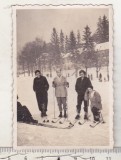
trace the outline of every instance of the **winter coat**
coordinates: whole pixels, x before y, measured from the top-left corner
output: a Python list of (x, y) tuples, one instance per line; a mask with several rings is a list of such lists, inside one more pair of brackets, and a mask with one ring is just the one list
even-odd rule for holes
[(42, 76), (41, 75), (38, 79), (38, 77), (34, 78), (33, 85), (33, 90), (37, 93), (44, 93), (48, 91), (49, 87), (48, 81), (47, 81), (46, 77)]
[(27, 122), (31, 122), (32, 118), (32, 116), (27, 107), (26, 106), (22, 106), (20, 102), (17, 101), (17, 121)]
[(53, 82), (53, 86), (55, 89), (55, 96), (58, 97), (67, 97), (67, 88), (65, 87), (68, 87), (68, 83), (65, 77), (63, 76), (62, 76), (59, 78), (58, 76), (54, 78)]
[(76, 82), (75, 89), (78, 95), (82, 96), (83, 98), (84, 96), (86, 91), (89, 86), (92, 86), (91, 82), (89, 78), (85, 77), (84, 77), (83, 81), (81, 77), (79, 77)]
[(100, 110), (102, 109), (101, 97), (99, 93), (97, 91), (93, 91), (95, 92), (91, 95), (90, 93), (86, 92), (85, 95), (85, 100), (90, 100), (91, 104), (90, 105), (91, 108), (95, 107)]

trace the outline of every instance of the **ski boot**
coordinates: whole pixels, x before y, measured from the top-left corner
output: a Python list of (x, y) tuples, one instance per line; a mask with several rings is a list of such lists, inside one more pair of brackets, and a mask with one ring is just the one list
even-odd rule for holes
[(61, 111), (58, 117), (62, 118), (62, 113)]
[(88, 113), (85, 113), (84, 118), (84, 120), (88, 120)]
[(77, 120), (81, 119), (80, 118), (80, 115), (78, 113), (75, 118)]
[(64, 118), (67, 118), (67, 115), (65, 110), (64, 113)]

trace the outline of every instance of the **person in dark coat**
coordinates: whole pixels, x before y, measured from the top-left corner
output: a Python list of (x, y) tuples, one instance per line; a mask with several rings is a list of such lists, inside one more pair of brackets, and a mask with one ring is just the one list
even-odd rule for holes
[(86, 91), (89, 86), (92, 86), (90, 79), (86, 77), (86, 72), (84, 70), (80, 70), (79, 73), (80, 77), (78, 78), (76, 82), (75, 89), (77, 93), (77, 104), (76, 109), (77, 107), (77, 114), (75, 118), (76, 119), (80, 119), (80, 115), (82, 102), (84, 102), (84, 113), (85, 111), (84, 119), (88, 119), (88, 101), (84, 99), (84, 96)]
[(40, 71), (38, 70), (35, 71), (35, 75), (36, 77), (34, 78), (33, 85), (33, 89), (36, 95), (36, 97), (39, 109), (41, 113), (41, 117), (47, 116), (46, 111), (47, 113), (48, 98), (48, 94), (47, 92), (49, 88), (49, 85), (47, 80), (46, 77), (42, 76)]
[(38, 121), (33, 119), (33, 118), (30, 112), (26, 106), (22, 106), (22, 105), (18, 100), (18, 95), (17, 97), (17, 120), (18, 122), (31, 123), (38, 123)]

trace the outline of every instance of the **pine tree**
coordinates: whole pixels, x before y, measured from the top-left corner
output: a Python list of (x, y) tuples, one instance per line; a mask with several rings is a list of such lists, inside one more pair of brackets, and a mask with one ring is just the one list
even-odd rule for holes
[(51, 35), (51, 39), (52, 51), (54, 55), (53, 55), (55, 58), (55, 62), (56, 64), (60, 62), (60, 53), (59, 42), (59, 38), (57, 32), (55, 28), (53, 28), (53, 31)]
[(53, 28), (53, 32), (51, 36), (51, 42), (54, 47), (55, 47), (56, 51), (60, 52), (59, 51), (59, 40), (57, 32), (55, 28)]
[(102, 41), (105, 42), (109, 41), (109, 22), (106, 16), (104, 15), (102, 19)]
[(60, 36), (60, 52), (63, 53), (64, 53), (64, 34), (62, 30), (61, 29)]
[(85, 28), (84, 32), (82, 33), (84, 33), (83, 38), (84, 43), (83, 47), (83, 51), (92, 52), (93, 49), (94, 51), (94, 46), (93, 39), (91, 35), (91, 32), (89, 27), (88, 24)]
[(77, 48), (80, 48), (81, 40), (81, 38), (79, 30), (77, 32)]
[(84, 40), (83, 49), (83, 54), (81, 54), (82, 58), (81, 57), (82, 63), (86, 69), (86, 73), (87, 72), (87, 68), (89, 68), (92, 62), (93, 57), (94, 49), (93, 39), (92, 38), (90, 29), (88, 25), (84, 28), (83, 42)]
[(71, 61), (73, 64), (75, 71), (75, 75), (77, 78), (78, 68), (79, 68), (78, 65), (79, 52), (77, 48), (77, 44), (75, 35), (73, 31), (71, 31), (70, 34), (70, 40), (69, 47), (71, 54)]
[(95, 35), (94, 34), (94, 39), (96, 43), (102, 43), (103, 42), (102, 39), (102, 19), (103, 18), (99, 17), (97, 25), (97, 29)]
[(69, 40), (67, 35), (66, 34), (65, 41), (65, 53), (68, 53), (69, 51)]
[(93, 36), (94, 41), (97, 43), (103, 43), (109, 41), (109, 22), (106, 16), (104, 14), (103, 18), (99, 17), (97, 25), (97, 29)]
[(44, 40), (43, 47), (42, 48), (44, 53), (48, 52), (47, 51), (47, 46), (45, 41)]
[(76, 49), (76, 38), (73, 31), (71, 31), (70, 34), (69, 44), (69, 48), (71, 53), (74, 54), (74, 50)]

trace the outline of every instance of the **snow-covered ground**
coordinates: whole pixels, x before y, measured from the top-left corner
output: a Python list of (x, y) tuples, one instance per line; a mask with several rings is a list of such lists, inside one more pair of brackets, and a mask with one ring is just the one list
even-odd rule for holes
[[(93, 118), (90, 109), (89, 110), (90, 117), (91, 121), (88, 122), (82, 126), (79, 126), (77, 122), (74, 127), (71, 129), (63, 129), (49, 128), (38, 126), (26, 124), (18, 123), (17, 128), (17, 138), (18, 146), (108, 146), (109, 144), (110, 137), (109, 128), (110, 128), (109, 119), (110, 101), (109, 94), (110, 90), (109, 86), (109, 82), (99, 82), (99, 81), (95, 79), (92, 83), (94, 87), (94, 89), (98, 91), (101, 94), (103, 107), (102, 113), (106, 122), (105, 124), (101, 124), (97, 126), (94, 128), (89, 127), (89, 126), (92, 122)], [(17, 82), (19, 100), (22, 104), (27, 106), (34, 118), (38, 120), (40, 122), (42, 121), (40, 115), (37, 104), (35, 94), (32, 87), (33, 85), (33, 78), (35, 77), (29, 77), (19, 76)], [(76, 105), (77, 95), (75, 91), (75, 84), (76, 80), (75, 76), (72, 76), (67, 78), (70, 87), (68, 89), (68, 108), (69, 120), (73, 121), (76, 115)], [(48, 117), (51, 121), (52, 120), (54, 116), (53, 114), (54, 104), (55, 102), (56, 113), (56, 117), (58, 117), (59, 112), (55, 97), (54, 96), (54, 90), (52, 87), (52, 81), (54, 77), (52, 78), (47, 78), (50, 86), (48, 93)], [(55, 125), (68, 126), (68, 122), (63, 123), (65, 124), (60, 124), (58, 123)], [(81, 115), (82, 121), (84, 115), (83, 108), (83, 104), (82, 107), (82, 111)], [(51, 122), (49, 123), (52, 124)]]

